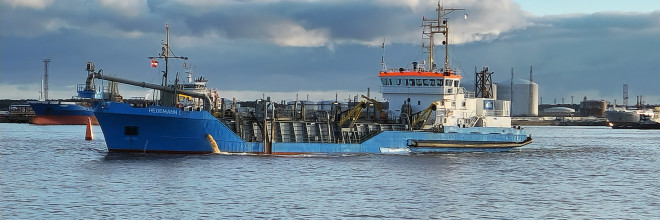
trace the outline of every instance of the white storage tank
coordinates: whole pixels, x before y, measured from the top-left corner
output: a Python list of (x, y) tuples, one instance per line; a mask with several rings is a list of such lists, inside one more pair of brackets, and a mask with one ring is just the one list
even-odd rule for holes
[[(538, 84), (524, 79), (515, 79), (513, 82), (513, 89), (511, 89), (511, 81), (507, 81), (498, 83), (498, 88), (497, 93), (498, 99), (503, 100), (511, 100), (511, 116), (538, 116)], [(511, 96), (511, 92), (513, 92), (513, 96)]]
[(566, 107), (550, 107), (552, 108), (547, 108), (543, 110), (544, 115), (551, 116), (574, 116), (576, 111), (573, 109)]

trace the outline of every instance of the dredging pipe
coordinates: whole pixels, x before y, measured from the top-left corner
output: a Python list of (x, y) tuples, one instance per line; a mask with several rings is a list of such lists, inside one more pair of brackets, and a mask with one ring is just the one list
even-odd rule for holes
[(205, 94), (196, 93), (184, 90), (179, 90), (174, 87), (170, 87), (153, 84), (149, 83), (130, 80), (112, 76), (105, 75), (94, 71), (93, 72), (93, 68), (89, 73), (86, 82), (86, 89), (94, 88), (93, 83), (94, 78), (116, 82), (135, 86), (163, 91), (172, 93), (177, 94), (181, 94), (193, 97), (202, 99), (204, 103), (204, 110), (211, 112), (211, 100), (209, 96)]

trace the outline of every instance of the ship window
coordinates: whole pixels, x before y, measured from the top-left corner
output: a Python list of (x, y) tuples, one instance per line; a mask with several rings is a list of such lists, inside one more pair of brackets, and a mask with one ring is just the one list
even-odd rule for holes
[(429, 80), (427, 79), (423, 79), (423, 84), (424, 86), (428, 86), (429, 84)]
[(383, 85), (387, 85), (387, 79), (383, 78), (381, 80)]
[(124, 134), (127, 135), (138, 135), (138, 127), (136, 126), (125, 126), (124, 129)]
[(401, 79), (396, 79), (397, 85), (401, 85)]
[(393, 85), (392, 82), (392, 80), (390, 79), (388, 79), (388, 85)]
[(466, 102), (464, 100), (462, 103), (463, 108), (464, 107), (466, 106)]
[(429, 80), (430, 82), (430, 86), (435, 86), (436, 85), (435, 81), (436, 83), (435, 79), (431, 79)]
[(452, 80), (448, 79), (445, 80), (445, 85), (450, 86), (452, 86)]
[(418, 105), (421, 105), (421, 101), (418, 101)]
[(443, 81), (444, 80), (440, 79), (437, 81), (437, 85), (439, 86), (443, 86)]
[(459, 81), (457, 80), (455, 81), (454, 82), (454, 87), (459, 87)]
[(409, 81), (409, 85), (411, 86), (415, 86), (415, 81), (416, 80), (412, 79), (407, 80)]
[(422, 86), (422, 80), (420, 79), (416, 79), (416, 85), (421, 86)]
[(447, 93), (451, 94), (452, 93), (452, 89), (450, 87), (448, 90), (447, 88)]

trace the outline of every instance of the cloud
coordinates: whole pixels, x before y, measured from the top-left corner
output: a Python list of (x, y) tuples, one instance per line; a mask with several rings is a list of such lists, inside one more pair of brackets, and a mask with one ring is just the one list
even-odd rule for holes
[[(155, 22), (176, 24), (182, 34), (194, 36), (212, 33), (217, 37), (227, 39), (251, 39), (257, 41), (265, 41), (284, 46), (314, 47), (341, 44), (357, 44), (375, 46), (384, 38), (393, 43), (419, 43), (420, 29), (419, 25), (422, 15), (433, 16), (437, 2), (416, 0), (402, 1), (381, 0), (375, 1), (292, 1), (267, 0), (241, 1), (187, 1), (173, 0), (153, 1), (113, 0), (85, 1), (75, 0), (51, 5), (50, 10), (35, 14), (24, 8), (3, 9), (3, 17), (17, 17), (3, 26), (2, 35), (35, 36), (58, 32), (64, 29), (79, 29), (87, 33), (103, 33), (108, 37), (136, 37), (144, 34), (162, 32), (151, 24)], [(473, 0), (469, 1), (445, 1), (446, 8), (459, 5), (469, 9), (470, 21), (464, 21), (458, 11), (451, 19), (458, 22), (452, 36), (452, 42), (460, 43), (491, 39), (508, 30), (524, 27), (528, 16), (518, 5), (507, 0), (495, 0), (485, 2)], [(2, 4), (17, 5), (14, 1)]]
[(507, 0), (498, 0), (484, 1), (473, 0), (469, 1), (451, 1), (445, 3), (445, 8), (453, 8), (457, 6), (467, 10), (453, 12), (453, 15), (449, 16), (451, 38), (450, 42), (454, 44), (459, 44), (472, 42), (493, 40), (499, 37), (503, 33), (510, 31), (524, 28), (532, 24), (531, 20), (534, 18), (531, 14), (521, 9), (519, 5), (515, 2)]
[(309, 47), (322, 46), (328, 44), (328, 35), (327, 31), (320, 29), (315, 29), (307, 30), (303, 27), (297, 24), (287, 22), (271, 25), (267, 31), (267, 33), (271, 36), (273, 41), (278, 45), (283, 46), (296, 46)]
[(4, 0), (4, 2), (14, 8), (21, 7), (39, 10), (41, 10), (47, 7), (52, 4), (54, 0)]
[[(38, 82), (42, 73), (41, 58), (52, 58), (54, 76), (51, 88), (83, 82), (85, 72), (81, 69), (86, 61), (93, 61), (108, 74), (149, 82), (159, 82), (160, 69), (150, 69), (146, 57), (160, 53), (160, 43), (164, 38), (164, 23), (171, 26), (171, 43), (176, 54), (191, 57), (188, 61), (196, 66), (196, 73), (209, 78), (209, 86), (229, 91), (260, 91), (292, 94), (301, 91), (365, 91), (368, 86), (375, 93), (379, 87), (377, 77), (382, 51), (379, 45), (386, 40), (385, 60), (390, 67), (403, 67), (426, 58), (421, 49), (421, 16), (434, 17), (437, 0), (385, 0), (363, 1), (337, 0), (233, 0), (213, 1), (157, 0), (135, 1), (103, 0), (94, 1), (74, 0), (54, 3), (50, 1), (0, 1), (0, 39), (2, 43), (0, 72), (3, 86)], [(508, 79), (511, 66), (515, 68), (517, 78), (526, 78), (530, 64), (535, 67), (535, 80), (540, 84), (541, 95), (548, 101), (554, 97), (583, 96), (600, 96), (609, 100), (620, 96), (621, 83), (631, 84), (631, 95), (644, 95), (650, 103), (655, 96), (660, 53), (653, 45), (660, 45), (660, 12), (646, 13), (607, 12), (551, 16), (533, 16), (511, 0), (445, 0), (442, 5), (447, 8), (466, 8), (450, 14), (450, 57), (453, 65), (465, 72), (465, 78), (470, 78), (475, 66), (488, 66), (496, 72), (495, 79)], [(45, 8), (40, 9), (31, 2), (42, 2)], [(180, 66), (180, 61), (172, 61), (171, 67)], [(172, 73), (181, 72), (181, 68), (172, 68)], [(464, 12), (468, 14), (468, 20), (463, 19)]]
[(147, 7), (146, 1), (142, 0), (100, 0), (100, 5), (104, 7), (109, 8), (125, 16), (130, 17), (136, 17), (143, 13), (147, 13)]

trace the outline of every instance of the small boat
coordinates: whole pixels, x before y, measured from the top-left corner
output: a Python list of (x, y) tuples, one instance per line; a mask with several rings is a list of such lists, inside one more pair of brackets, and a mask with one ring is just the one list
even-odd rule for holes
[[(463, 9), (445, 9), (438, 3), (438, 19), (424, 19), (425, 29), (424, 34), (429, 37), (429, 59), (421, 62), (413, 62), (412, 68), (387, 69), (384, 64), (378, 76), (382, 84), (383, 95), (387, 102), (380, 102), (367, 96), (344, 103), (334, 101), (329, 108), (318, 108), (298, 100), (289, 104), (260, 99), (240, 107), (235, 100), (229, 104), (218, 97), (217, 90), (206, 89), (206, 81), (201, 77), (193, 82), (188, 74), (188, 82), (179, 83), (178, 76), (174, 84), (167, 84), (168, 60), (189, 58), (172, 56), (169, 41), (169, 26), (166, 25), (167, 39), (159, 56), (149, 58), (166, 60), (163, 79), (160, 85), (126, 79), (102, 74), (102, 70), (96, 71), (93, 63), (87, 62), (87, 92), (94, 92), (93, 79), (100, 79), (157, 90), (161, 93), (157, 105), (138, 107), (115, 101), (102, 101), (95, 107), (94, 112), (100, 124), (109, 151), (130, 152), (197, 153), (227, 152), (232, 153), (277, 154), (354, 153), (426, 153), (480, 151), (507, 151), (531, 143), (532, 138), (523, 128), (511, 126), (510, 101), (492, 99), (492, 81), (487, 69), (475, 73), (482, 83), (478, 92), (469, 92), (459, 85), (463, 77), (459, 72), (450, 67), (447, 55), (449, 39), (448, 14)], [(443, 67), (437, 68), (433, 56), (434, 34), (445, 34), (445, 61)]]

